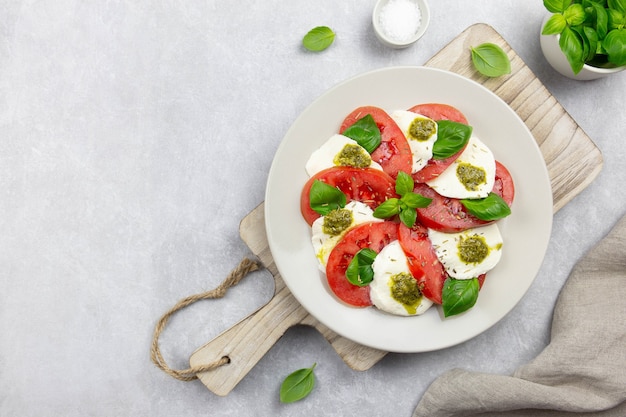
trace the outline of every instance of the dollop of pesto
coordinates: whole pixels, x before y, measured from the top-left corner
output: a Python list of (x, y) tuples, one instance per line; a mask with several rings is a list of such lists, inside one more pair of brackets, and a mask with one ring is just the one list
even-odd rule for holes
[(484, 237), (479, 235), (472, 235), (474, 236), (461, 237), (459, 244), (458, 243), (459, 256), (462, 261), (468, 264), (474, 264), (482, 262), (489, 254), (489, 247)]
[(429, 139), (436, 131), (436, 124), (433, 120), (425, 118), (418, 118), (413, 119), (408, 129), (409, 139), (420, 141), (424, 141)]
[(328, 235), (335, 236), (339, 235), (351, 225), (353, 221), (353, 216), (351, 211), (343, 208), (333, 210), (324, 216), (324, 221), (322, 227), (323, 232)]
[(402, 304), (403, 306), (409, 314), (415, 314), (419, 305), (420, 305), (422, 298), (422, 293), (415, 278), (411, 275), (407, 273), (399, 273), (390, 277), (389, 284), (392, 298)]
[(335, 165), (340, 166), (350, 166), (360, 168), (364, 168), (369, 167), (372, 161), (371, 157), (367, 151), (359, 145), (355, 144), (346, 144), (342, 149), (335, 157), (333, 161)]
[(478, 167), (464, 162), (462, 162), (457, 165), (456, 173), (459, 180), (464, 186), (468, 191), (476, 191), (480, 185), (485, 184), (487, 180), (487, 175), (486, 171), (482, 167)]

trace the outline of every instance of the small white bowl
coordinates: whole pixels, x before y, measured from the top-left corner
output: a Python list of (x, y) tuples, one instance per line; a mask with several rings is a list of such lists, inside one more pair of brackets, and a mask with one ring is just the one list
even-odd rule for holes
[[(407, 47), (414, 43), (423, 36), (429, 24), (430, 18), (430, 14), (429, 7), (426, 0), (378, 0), (373, 10), (372, 18), (372, 22), (375, 34), (380, 41), (387, 46), (398, 49)], [(414, 26), (416, 27), (406, 26), (411, 24), (410, 19), (415, 20), (415, 16), (399, 15), (399, 10), (391, 11), (385, 7), (393, 7), (393, 3), (401, 7), (406, 2), (413, 3), (419, 8), (420, 16), (419, 23)], [(395, 29), (401, 29), (406, 32), (399, 35), (390, 32)], [(402, 22), (389, 22), (389, 18), (404, 19)], [(387, 23), (382, 20), (387, 18)]]

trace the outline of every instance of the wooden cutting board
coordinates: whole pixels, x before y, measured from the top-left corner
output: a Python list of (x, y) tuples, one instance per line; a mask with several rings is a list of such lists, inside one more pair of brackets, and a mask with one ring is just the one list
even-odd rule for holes
[[(426, 63), (425, 66), (447, 70), (462, 75), (483, 85), (495, 93), (511, 106), (527, 125), (539, 145), (547, 166), (551, 181), (555, 213), (592, 182), (599, 173), (603, 163), (602, 156), (598, 148), (499, 34), (489, 25), (477, 24), (468, 28)], [(309, 325), (320, 331), (346, 363), (354, 370), (367, 370), (383, 358), (387, 352), (362, 346), (338, 335), (314, 319), (296, 300), (285, 285), (276, 268), (266, 240), (263, 203), (242, 220), (240, 227), (240, 236), (275, 278), (275, 295), (266, 305), (194, 352), (190, 358), (191, 367), (213, 362), (224, 356), (230, 357), (230, 364), (197, 375), (207, 388), (218, 395), (227, 395), (289, 328), (295, 325)], [(469, 48), (485, 42), (495, 43), (506, 51), (511, 61), (512, 72), (508, 75), (496, 78), (487, 78), (476, 72), (471, 63)]]

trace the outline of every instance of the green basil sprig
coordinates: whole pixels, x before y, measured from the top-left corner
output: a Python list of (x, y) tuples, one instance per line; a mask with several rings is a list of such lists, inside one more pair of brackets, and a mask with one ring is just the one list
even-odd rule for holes
[(457, 153), (466, 145), (470, 138), (473, 130), (471, 126), (464, 124), (447, 120), (436, 121), (438, 126), (437, 139), (433, 146), (433, 158), (438, 160), (445, 159)]
[(459, 314), (469, 309), (474, 306), (477, 300), (479, 292), (479, 283), (477, 278), (467, 279), (455, 279), (449, 276), (444, 283), (442, 294), (442, 304), (444, 316), (447, 317)]
[(309, 204), (311, 208), (319, 214), (323, 216), (336, 209), (345, 207), (347, 200), (345, 194), (338, 189), (319, 180), (315, 180), (312, 185), (309, 194), (310, 202)]
[(486, 198), (478, 199), (464, 199), (460, 200), (462, 204), (467, 210), (469, 213), (482, 220), (489, 221), (497, 220), (506, 217), (511, 214), (511, 210), (507, 203), (499, 196), (492, 192)]
[(314, 387), (315, 381), (315, 376), (313, 371), (317, 363), (313, 363), (312, 367), (300, 369), (288, 375), (282, 383), (280, 389), (280, 401), (284, 403), (291, 403), (302, 399), (309, 395)]
[(626, 0), (610, 0), (606, 1), (590, 0), (577, 0), (573, 2), (569, 0), (543, 0), (544, 7), (552, 14), (546, 22), (542, 29), (541, 35), (559, 35), (559, 47), (566, 57), (574, 74), (579, 73), (585, 64), (600, 67), (613, 67), (626, 65)]
[(342, 134), (354, 140), (371, 154), (381, 143), (381, 131), (371, 115), (368, 114), (357, 121), (346, 129)]
[(318, 52), (324, 50), (330, 46), (333, 42), (335, 37), (335, 33), (329, 27), (325, 26), (319, 26), (310, 30), (303, 38), (302, 43), (305, 48), (311, 51)]
[(476, 70), (487, 77), (497, 77), (511, 73), (511, 67), (509, 58), (502, 48), (495, 44), (491, 43), (484, 43), (475, 47), (470, 47), (472, 61)]
[(377, 254), (375, 251), (369, 248), (364, 248), (359, 250), (350, 262), (346, 271), (346, 277), (351, 284), (359, 286), (366, 286), (373, 280), (374, 274), (372, 266)]
[(415, 223), (417, 217), (417, 213), (416, 209), (426, 207), (431, 203), (432, 199), (423, 196), (413, 192), (414, 186), (414, 181), (411, 176), (404, 172), (400, 171), (396, 179), (395, 190), (397, 194), (402, 198), (390, 198), (379, 205), (374, 211), (373, 217), (385, 219), (398, 215), (400, 219), (407, 227), (411, 228)]

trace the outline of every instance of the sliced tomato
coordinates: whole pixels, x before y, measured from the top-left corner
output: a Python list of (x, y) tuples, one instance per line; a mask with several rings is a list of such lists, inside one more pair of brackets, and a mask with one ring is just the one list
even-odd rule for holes
[[(493, 222), (481, 220), (470, 214), (458, 199), (444, 197), (425, 184), (416, 184), (413, 191), (433, 200), (427, 207), (417, 209), (418, 220), (425, 226), (429, 228), (448, 233), (461, 231), (470, 228), (483, 226)], [(514, 184), (511, 176), (508, 170), (500, 163), (496, 160), (496, 166), (495, 181), (493, 192), (501, 196), (510, 207), (514, 198)]]
[(511, 175), (507, 168), (497, 160), (496, 163), (495, 181), (494, 186), (492, 191), (502, 197), (505, 202), (510, 206), (514, 202), (515, 190), (514, 183)]
[[(438, 103), (427, 103), (423, 104), (419, 104), (410, 108), (409, 111), (421, 114), (436, 121), (443, 120), (448, 120), (464, 124), (468, 124), (466, 117), (460, 110), (450, 105)], [(440, 174), (457, 159), (464, 149), (463, 147), (460, 151), (446, 159), (438, 160), (431, 159), (424, 168), (412, 175), (415, 182), (425, 182), (435, 178)]]
[(376, 222), (362, 224), (348, 231), (331, 252), (328, 259), (326, 270), (326, 274), (329, 286), (335, 295), (341, 300), (350, 305), (358, 307), (366, 307), (372, 305), (369, 286), (362, 287), (351, 284), (346, 277), (346, 271), (351, 261), (358, 251), (364, 248), (369, 248), (378, 253), (390, 242), (398, 239), (398, 224), (390, 221)]
[(442, 291), (444, 282), (448, 276), (443, 266), (439, 261), (428, 237), (428, 232), (426, 228), (417, 221), (414, 226), (410, 228), (403, 224), (399, 225), (398, 239), (407, 257), (411, 274), (416, 278), (420, 286), (423, 295), (438, 304), (442, 304)]
[(412, 168), (412, 153), (407, 140), (403, 133), (396, 123), (386, 111), (380, 108), (373, 106), (365, 106), (357, 108), (353, 111), (345, 118), (340, 127), (340, 133), (342, 133), (350, 126), (368, 114), (372, 116), (381, 132), (381, 143), (375, 151), (371, 154), (373, 160), (381, 165), (384, 171), (394, 178), (396, 178), (399, 171), (410, 173)]
[(449, 120), (465, 124), (468, 124), (468, 121), (463, 113), (455, 107), (447, 104), (435, 103), (425, 103), (416, 105), (410, 108), (409, 111), (417, 113), (430, 118), (436, 121), (439, 120)]
[(310, 190), (314, 181), (318, 180), (335, 187), (342, 191), (347, 196), (347, 202), (354, 200), (360, 201), (374, 209), (381, 203), (391, 197), (397, 197), (395, 190), (395, 181), (387, 174), (380, 170), (369, 168), (364, 169), (351, 167), (334, 167), (321, 171), (310, 178), (302, 189), (301, 198), (301, 211), (304, 218), (310, 226), (320, 215), (310, 207)]

